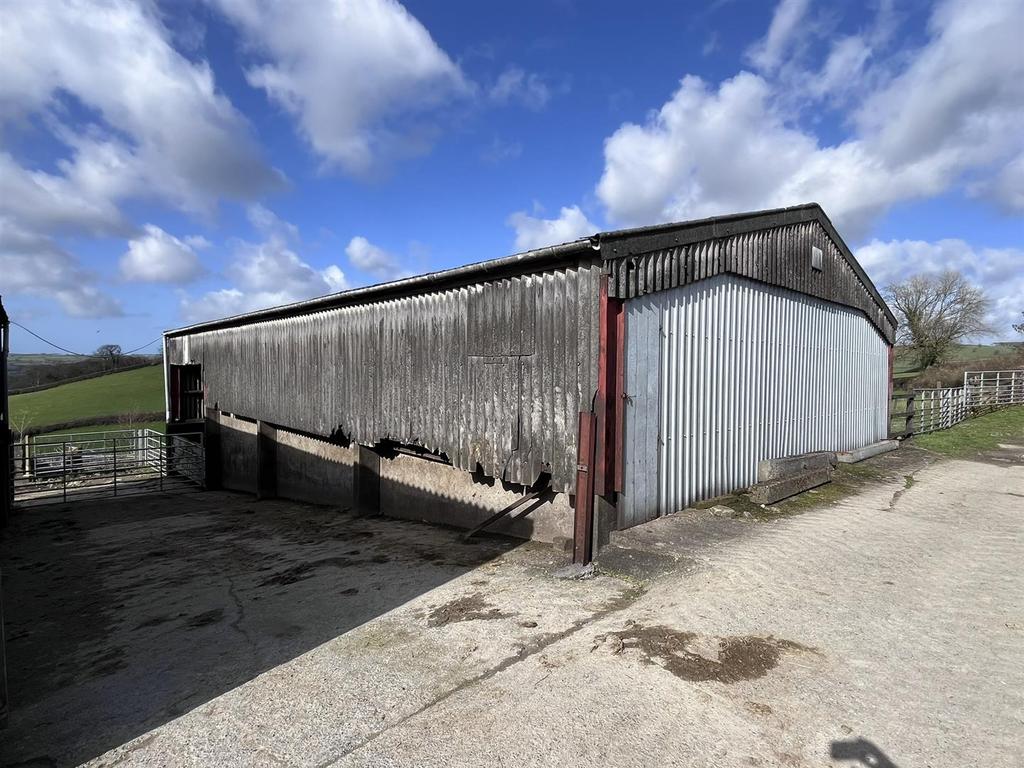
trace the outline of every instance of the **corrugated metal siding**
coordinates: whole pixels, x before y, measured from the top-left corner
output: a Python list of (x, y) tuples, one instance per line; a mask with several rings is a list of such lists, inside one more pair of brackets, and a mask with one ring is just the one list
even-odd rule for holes
[[(699, 242), (611, 260), (610, 295), (626, 299), (697, 282), (724, 273), (736, 274), (779, 287), (786, 288), (860, 310), (891, 343), (895, 330), (883, 310), (860, 279), (838, 246), (818, 222), (809, 221), (744, 234)], [(810, 269), (812, 247), (820, 248), (823, 256), (823, 270)]]
[(454, 465), (472, 472), (478, 463), (487, 475), (530, 485), (542, 471), (551, 471), (554, 489), (569, 491), (575, 478), (577, 412), (590, 406), (596, 385), (598, 357), (599, 265), (586, 262), (579, 266), (494, 281), (470, 286), (166, 339), (169, 363), (196, 362), (203, 364), (207, 406), (316, 435), (341, 434), (364, 445), (391, 440), (446, 454)]
[(794, 292), (727, 275), (719, 277), (630, 300), (626, 304), (626, 395), (625, 489), (620, 509), (620, 526), (633, 525), (756, 482), (757, 462), (817, 450), (848, 450), (887, 437), (888, 397), (888, 345), (861, 313)]

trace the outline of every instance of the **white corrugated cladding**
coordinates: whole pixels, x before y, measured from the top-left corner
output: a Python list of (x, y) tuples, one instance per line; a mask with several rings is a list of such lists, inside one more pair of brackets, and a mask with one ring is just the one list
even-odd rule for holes
[(870, 444), (888, 436), (888, 346), (864, 315), (847, 307), (731, 275), (722, 276), (626, 301), (626, 373), (625, 488), (620, 509), (620, 525), (630, 526), (755, 483), (758, 460), (788, 456), (816, 450), (846, 450)]

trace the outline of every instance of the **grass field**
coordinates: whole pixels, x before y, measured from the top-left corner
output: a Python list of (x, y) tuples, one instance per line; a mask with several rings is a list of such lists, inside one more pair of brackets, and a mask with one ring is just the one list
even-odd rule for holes
[(912, 439), (912, 445), (934, 452), (953, 457), (974, 455), (980, 452), (995, 449), (1000, 443), (1024, 441), (1024, 406), (1013, 406), (967, 420), (951, 428), (917, 436)]
[(95, 434), (110, 431), (120, 431), (128, 429), (147, 429), (162, 433), (166, 432), (166, 423), (162, 421), (157, 422), (151, 422), (96, 425), (59, 430), (52, 432), (47, 432), (45, 436), (48, 439), (70, 435)]
[(38, 392), (12, 396), (10, 402), (12, 424), (15, 429), (26, 428), (34, 429), (90, 417), (104, 417), (162, 411), (164, 407), (163, 367), (157, 365), (62, 385)]

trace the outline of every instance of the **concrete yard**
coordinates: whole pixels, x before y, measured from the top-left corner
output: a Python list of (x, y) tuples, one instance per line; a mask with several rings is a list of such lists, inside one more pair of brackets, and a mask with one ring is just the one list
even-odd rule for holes
[(17, 517), (1, 543), (12, 715), (0, 747), (0, 764), (15, 766), (480, 766), (1015, 766), (1024, 759), (1024, 446), (1012, 445), (977, 460), (942, 460), (905, 448), (853, 466), (878, 470), (852, 495), (775, 516), (686, 511), (624, 534), (601, 555), (597, 576), (583, 581), (554, 578), (566, 557), (548, 546), (495, 538), (462, 544), (456, 531), (287, 502), (217, 492), (32, 510)]

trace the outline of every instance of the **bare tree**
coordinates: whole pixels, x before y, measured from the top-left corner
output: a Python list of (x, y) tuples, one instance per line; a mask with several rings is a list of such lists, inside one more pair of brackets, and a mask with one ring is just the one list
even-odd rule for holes
[[(1017, 333), (1024, 334), (1024, 321), (1017, 324), (1013, 324), (1013, 328)], [(1024, 316), (1024, 311), (1021, 312), (1022, 316)]]
[(917, 353), (920, 368), (926, 368), (942, 360), (953, 345), (970, 337), (986, 333), (992, 330), (985, 320), (991, 302), (981, 289), (971, 284), (959, 272), (948, 270), (939, 274), (918, 275), (887, 287), (887, 299), (894, 310), (899, 324), (897, 335), (898, 343), (908, 345)]
[(104, 344), (97, 348), (94, 354), (100, 357), (104, 357), (109, 359), (111, 367), (116, 367), (122, 354), (122, 349), (120, 345), (114, 344)]

